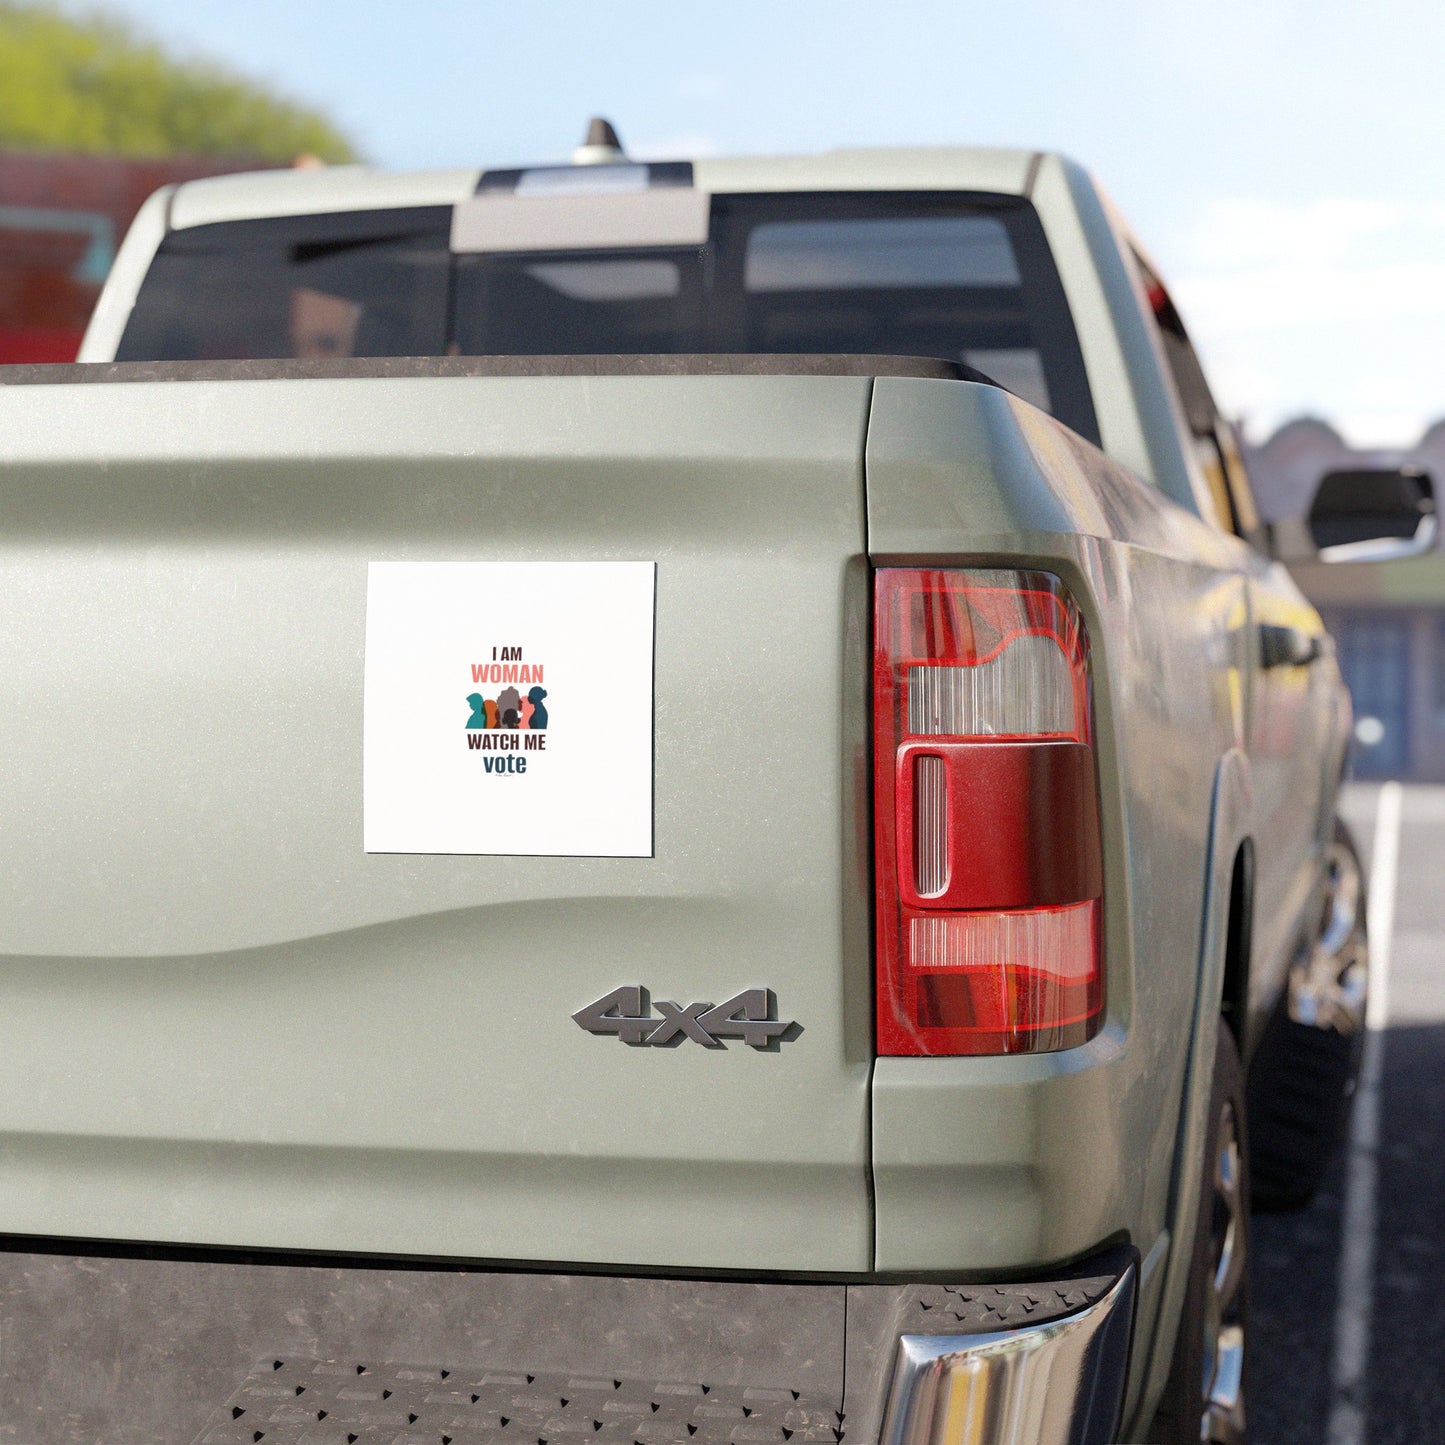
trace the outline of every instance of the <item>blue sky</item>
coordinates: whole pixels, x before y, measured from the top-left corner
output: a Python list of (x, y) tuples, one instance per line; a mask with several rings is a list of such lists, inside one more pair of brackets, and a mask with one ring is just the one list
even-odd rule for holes
[(393, 167), (519, 163), (565, 156), (593, 112), (611, 116), (630, 149), (650, 155), (815, 150), (850, 144), (1006, 143), (1064, 149), (1089, 165), (1111, 191), (1170, 279), (1226, 405), (1257, 433), (1302, 410), (1332, 418), (1360, 443), (1408, 442), (1445, 407), (1445, 5), (1438, 0), (1073, 0), (871, 0), (736, 0), (710, 5), (623, 0), (112, 0), (108, 5), (181, 52), (218, 60), (327, 110), (374, 162)]

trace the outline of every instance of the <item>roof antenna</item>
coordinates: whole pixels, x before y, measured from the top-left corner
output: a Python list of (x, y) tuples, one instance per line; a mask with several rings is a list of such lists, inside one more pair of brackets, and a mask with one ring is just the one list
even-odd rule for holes
[(577, 165), (591, 165), (624, 162), (627, 158), (615, 129), (609, 121), (602, 117), (592, 117), (589, 122), (584, 142), (572, 152), (572, 162)]

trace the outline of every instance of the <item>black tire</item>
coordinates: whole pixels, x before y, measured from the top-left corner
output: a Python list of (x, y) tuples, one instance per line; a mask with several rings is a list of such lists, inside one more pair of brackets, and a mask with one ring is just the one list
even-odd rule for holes
[[(1253, 1203), (1263, 1209), (1301, 1209), (1318, 1193), (1327, 1168), (1346, 1131), (1364, 1040), (1362, 1021), (1347, 1031), (1297, 1022), (1290, 1017), (1288, 988), (1276, 1007), (1257, 1048), (1251, 1068), (1248, 1093)], [(1358, 967), (1366, 967), (1367, 945), (1365, 930), (1366, 896), (1355, 843), (1342, 823), (1336, 823), (1335, 847), (1360, 876), (1354, 927), (1345, 946)]]
[(1206, 1148), (1188, 1282), (1169, 1376), (1149, 1437), (1161, 1445), (1194, 1445), (1203, 1440), (1240, 1445), (1246, 1438), (1245, 1379), (1249, 1305), (1249, 1188), (1244, 1086), (1237, 1045), (1224, 1020), (1218, 1024)]
[(1293, 1023), (1282, 1000), (1261, 1039), (1259, 1060), (1251, 1075), (1249, 1096), (1252, 1130), (1251, 1162), (1254, 1206), (1267, 1210), (1298, 1210), (1308, 1205), (1318, 1192), (1326, 1170), (1344, 1134), (1360, 1055), (1359, 1040)]

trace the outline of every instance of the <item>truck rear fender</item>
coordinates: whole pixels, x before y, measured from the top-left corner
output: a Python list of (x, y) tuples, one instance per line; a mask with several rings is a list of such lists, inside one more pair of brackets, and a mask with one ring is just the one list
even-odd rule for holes
[(1147, 1347), (1167, 1281), (1168, 1240), (1179, 1228), (1179, 1199), (1191, 1197), (1179, 1165), (1199, 1137), (1200, 1080), (1188, 1067), (1202, 1017), (1217, 1018), (1224, 987), (1231, 885), (1240, 844), (1250, 835), (1250, 767), (1244, 751), (1250, 635), (1243, 577), (1244, 547), (1024, 403), (984, 387), (879, 379), (874, 388), (867, 461), (870, 554), (876, 566), (1035, 569), (1056, 574), (1077, 603), (1089, 633), (1103, 854), (1106, 1015), (1101, 1032), (1082, 1046), (1031, 1056), (914, 1059), (879, 1057), (874, 1074), (873, 1156), (879, 1269), (945, 1269), (964, 1257), (977, 1269), (1039, 1268), (1123, 1236), (1144, 1254), (1137, 1336)]
[[(1170, 1190), (1169, 1239), (1187, 1241), (1193, 1238), (1208, 1117), (1216, 1022), (1226, 1004), (1240, 1005), (1248, 996), (1248, 979), (1237, 974), (1247, 968), (1249, 919), (1253, 899), (1248, 897), (1253, 791), (1249, 758), (1241, 749), (1230, 749), (1217, 765), (1204, 884), (1204, 927), (1200, 944), (1196, 1005), (1190, 1034), (1187, 1072)], [(1134, 1403), (1137, 1422), (1147, 1421), (1162, 1392), (1169, 1368), (1190, 1267), (1188, 1249), (1170, 1250), (1165, 1267), (1143, 1286), (1156, 1292), (1156, 1300), (1141, 1299), (1141, 1319), (1151, 1315), (1156, 1322), (1153, 1339), (1136, 1338), (1136, 1348), (1148, 1361), (1147, 1373), (1135, 1372), (1143, 1390)], [(1235, 1027), (1243, 1051), (1243, 1019)], [(1240, 887), (1247, 891), (1244, 900), (1237, 897)]]

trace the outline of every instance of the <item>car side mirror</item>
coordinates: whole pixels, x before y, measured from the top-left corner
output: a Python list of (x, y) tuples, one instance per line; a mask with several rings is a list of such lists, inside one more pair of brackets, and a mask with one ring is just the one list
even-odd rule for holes
[(1319, 559), (1325, 562), (1378, 562), (1416, 556), (1433, 548), (1438, 527), (1432, 479), (1428, 473), (1416, 468), (1393, 469), (1355, 469), (1330, 472), (1320, 481), (1306, 523)]

